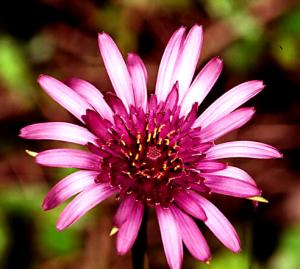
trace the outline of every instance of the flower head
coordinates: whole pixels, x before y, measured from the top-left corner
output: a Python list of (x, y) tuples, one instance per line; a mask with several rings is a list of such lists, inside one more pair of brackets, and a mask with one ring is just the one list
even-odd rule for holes
[(172, 36), (165, 50), (159, 68), (155, 91), (148, 99), (147, 92), (147, 71), (141, 59), (136, 54), (129, 54), (126, 63), (111, 37), (104, 33), (99, 34), (99, 46), (101, 55), (115, 92), (102, 95), (91, 83), (78, 79), (71, 79), (67, 85), (49, 76), (41, 75), (38, 80), (42, 88), (55, 100), (82, 122), (85, 127), (63, 122), (53, 122), (33, 124), (22, 129), (20, 136), (29, 139), (45, 139), (65, 141), (83, 145), (89, 150), (67, 149), (52, 149), (38, 153), (35, 160), (39, 164), (51, 167), (72, 167), (80, 170), (59, 181), (48, 193), (43, 203), (43, 209), (48, 210), (54, 208), (72, 196), (77, 195), (64, 209), (57, 223), (57, 229), (62, 230), (76, 221), (89, 210), (110, 196), (116, 195), (120, 203), (113, 222), (114, 228), (113, 232), (117, 232), (117, 249), (119, 254), (125, 254), (132, 246), (137, 236), (145, 207), (155, 208), (168, 265), (173, 269), (181, 268), (184, 243), (192, 255), (199, 260), (207, 262), (210, 258), (210, 251), (206, 241), (192, 218), (200, 219), (226, 247), (235, 252), (240, 251), (240, 243), (236, 231), (224, 215), (205, 197), (211, 192), (231, 196), (254, 199), (261, 196), (261, 192), (250, 175), (236, 167), (230, 166), (220, 160), (224, 158), (241, 157), (266, 159), (282, 157), (275, 148), (262, 143), (250, 141), (237, 141), (215, 144), (216, 139), (248, 122), (254, 114), (254, 107), (238, 108), (265, 87), (261, 81), (249, 81), (239, 85), (228, 91), (205, 110), (198, 114), (199, 106), (213, 86), (222, 69), (222, 61), (217, 57), (208, 62), (193, 80), (202, 45), (202, 26), (195, 25), (187, 34), (185, 28), (180, 28)]

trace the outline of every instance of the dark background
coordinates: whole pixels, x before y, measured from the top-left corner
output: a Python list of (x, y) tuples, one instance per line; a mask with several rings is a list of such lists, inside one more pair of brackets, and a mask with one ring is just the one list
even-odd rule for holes
[[(63, 80), (74, 76), (88, 80), (104, 91), (112, 88), (99, 55), (97, 43), (97, 32), (105, 31), (113, 36), (124, 55), (131, 50), (139, 53), (144, 60), (149, 74), (148, 90), (153, 91), (160, 58), (171, 34), (181, 25), (189, 27), (196, 23), (203, 25), (205, 30), (204, 46), (198, 69), (213, 56), (219, 55), (224, 61), (224, 70), (218, 82), (204, 103), (203, 108), (233, 86), (250, 79), (262, 79), (268, 87), (260, 94), (248, 103), (257, 107), (257, 113), (251, 122), (245, 127), (228, 135), (222, 140), (249, 139), (268, 143), (279, 148), (284, 154), (283, 160), (232, 160), (231, 163), (244, 169), (252, 175), (263, 190), (263, 196), (269, 200), (270, 204), (261, 204), (255, 211), (250, 201), (225, 197), (211, 197), (236, 227), (242, 240), (243, 251), (239, 254), (232, 254), (219, 243), (206, 228), (200, 225), (213, 251), (213, 259), (210, 266), (195, 261), (189, 254), (185, 255), (184, 268), (237, 269), (300, 269), (300, 165), (300, 6), (299, 1), (285, 0), (126, 0), (121, 1), (63, 0), (1, 1), (0, 12), (0, 117), (1, 125), (0, 156), (0, 268), (11, 269), (60, 269), (65, 268), (94, 269), (131, 268), (129, 255), (118, 257), (114, 248), (114, 238), (108, 236), (112, 225), (111, 220), (116, 208), (114, 199), (106, 202), (90, 212), (77, 223), (64, 232), (55, 231), (55, 222), (63, 207), (44, 213), (40, 205), (49, 187), (72, 170), (42, 168), (36, 165), (31, 157), (25, 154), (24, 149), (38, 151), (59, 146), (74, 146), (56, 142), (24, 141), (18, 138), (19, 129), (27, 124), (46, 121), (61, 121), (76, 122), (76, 120), (60, 107), (37, 86), (36, 79), (41, 72)], [(148, 253), (150, 268), (167, 268), (155, 216), (150, 211)]]

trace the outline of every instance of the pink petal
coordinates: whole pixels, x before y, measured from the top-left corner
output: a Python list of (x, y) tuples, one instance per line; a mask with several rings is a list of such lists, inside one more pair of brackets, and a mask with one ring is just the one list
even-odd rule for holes
[(234, 178), (227, 177), (221, 176), (211, 175), (208, 173), (206, 174), (201, 174), (205, 179), (204, 183), (212, 192), (230, 196), (246, 198), (260, 195), (261, 191), (256, 187), (256, 185)]
[(159, 224), (163, 245), (167, 261), (171, 269), (180, 269), (182, 264), (183, 254), (182, 240), (180, 232), (173, 214), (169, 208), (162, 208), (160, 205), (155, 207)]
[(202, 142), (206, 142), (213, 141), (226, 134), (238, 128), (239, 128), (245, 124), (251, 119), (255, 112), (254, 108), (250, 107), (252, 108), (242, 108), (238, 109), (233, 112), (232, 112), (220, 119), (215, 121), (200, 131), (200, 137)]
[(143, 204), (139, 201), (135, 201), (135, 198), (131, 196), (130, 199), (134, 200), (132, 204), (133, 205), (130, 209), (128, 216), (126, 216), (126, 221), (121, 224), (121, 226), (119, 226), (119, 230), (117, 236), (117, 250), (119, 255), (123, 255), (127, 253), (131, 248), (135, 241), (137, 237), (142, 220), (143, 216), (144, 208)]
[(248, 81), (237, 86), (230, 90), (224, 94), (219, 98), (202, 113), (194, 123), (194, 127), (200, 126), (204, 128), (209, 125), (213, 122), (223, 117), (237, 108), (256, 95), (265, 87), (262, 81)]
[(95, 181), (96, 177), (100, 174), (96, 171), (78, 171), (71, 174), (60, 181), (48, 192), (43, 202), (42, 206), (44, 210), (48, 210), (52, 209), (56, 207), (60, 204), (64, 202), (71, 197), (87, 188), (87, 187), (96, 186)]
[(227, 164), (225, 163), (214, 161), (201, 160), (200, 162), (195, 165), (195, 169), (196, 168), (202, 172), (212, 172), (222, 170), (226, 168), (227, 166)]
[(88, 211), (97, 205), (101, 202), (117, 192), (116, 188), (112, 187), (108, 184), (102, 184), (98, 183), (97, 185), (92, 186), (88, 188), (83, 191), (72, 200), (66, 207), (61, 214), (56, 226), (57, 230), (62, 230), (66, 228), (75, 222), (81, 217)]
[(174, 82), (172, 84), (172, 77), (173, 73), (176, 63), (183, 41), (185, 33), (185, 28), (181, 27), (173, 34), (168, 43), (163, 54), (159, 68), (158, 73), (155, 92), (159, 102), (165, 100), (169, 92), (173, 86)]
[(173, 76), (171, 82), (174, 84), (177, 80), (179, 83), (179, 103), (183, 98), (191, 83), (196, 67), (200, 54), (202, 46), (203, 35), (203, 31), (202, 27), (198, 25), (194, 25), (189, 32), (185, 40), (182, 48), (176, 62), (174, 71)]
[(85, 115), (87, 109), (93, 109), (85, 100), (70, 88), (61, 82), (49, 76), (44, 75), (40, 75), (38, 81), (40, 85), (53, 99), (67, 110), (81, 121), (82, 121), (82, 115)]
[(98, 155), (88, 152), (76, 149), (53, 149), (47, 150), (39, 153), (36, 157), (36, 162), (39, 164), (50, 167), (55, 167), (74, 168), (90, 170), (96, 170), (96, 171), (100, 169), (101, 159)]
[(180, 210), (174, 206), (171, 207), (171, 208), (173, 215), (174, 215), (180, 229), (180, 234), (181, 232), (182, 239), (187, 248), (192, 255), (192, 256), (201, 261), (207, 261), (209, 260), (211, 255), (210, 252), (209, 247), (205, 239), (199, 229), (195, 223), (192, 218), (185, 214)]
[(30, 125), (25, 127), (21, 129), (20, 133), (20, 137), (28, 139), (54, 140), (76, 143), (81, 145), (85, 145), (89, 142), (95, 144), (97, 137), (92, 134), (87, 129), (74, 124), (67, 123), (61, 122), (49, 122), (45, 123), (39, 123)]
[(113, 113), (111, 109), (105, 101), (102, 94), (101, 93), (97, 88), (90, 83), (81, 79), (73, 78), (68, 81), (68, 85), (83, 98), (104, 118), (112, 122), (113, 120)]
[(224, 169), (219, 171), (215, 171), (209, 174), (211, 174), (219, 176), (229, 177), (238, 179), (253, 185), (257, 185), (256, 184), (253, 178), (247, 173), (243, 170), (239, 168), (231, 166), (228, 166)]
[(236, 157), (255, 158), (261, 159), (280, 158), (283, 156), (278, 150), (273, 147), (269, 145), (258, 142), (250, 141), (233, 141), (219, 144), (212, 147), (205, 153), (207, 159), (216, 159)]
[(213, 204), (203, 197), (195, 193), (190, 193), (193, 197), (199, 204), (204, 210), (207, 216), (207, 220), (204, 222), (208, 227), (223, 244), (233, 252), (240, 252), (240, 241), (238, 236), (234, 228), (228, 220)]
[(121, 54), (117, 46), (110, 36), (105, 33), (98, 34), (98, 40), (100, 52), (106, 69), (111, 81), (116, 93), (120, 99), (124, 102), (126, 108), (128, 109), (130, 104), (134, 104), (134, 94), (133, 92), (131, 78), (128, 71), (127, 67)]
[(141, 106), (146, 112), (147, 100), (147, 71), (145, 66), (143, 62), (139, 56), (135, 54), (131, 53), (129, 54), (128, 55), (128, 68), (132, 81), (133, 88), (134, 94), (135, 104), (137, 107)]
[(204, 211), (192, 197), (190, 197), (188, 192), (185, 192), (181, 191), (183, 192), (178, 192), (174, 197), (177, 204), (177, 205), (190, 215), (203, 221), (207, 219), (206, 215)]
[(137, 200), (133, 199), (133, 196), (126, 196), (121, 202), (115, 215), (113, 220), (114, 226), (119, 227), (125, 222), (126, 222), (128, 218), (129, 218), (133, 208), (134, 208), (136, 201)]
[(83, 119), (90, 130), (99, 138), (106, 139), (110, 136), (108, 132), (108, 126), (105, 125), (105, 122), (98, 113), (94, 111), (88, 110), (86, 114), (87, 115), (83, 117)]
[(215, 57), (206, 64), (194, 80), (192, 84), (187, 91), (181, 103), (181, 115), (186, 115), (191, 109), (192, 105), (196, 102), (200, 105), (210, 91), (214, 85), (220, 74), (222, 70), (223, 63), (221, 59), (217, 57)]
[(165, 104), (165, 108), (166, 110), (170, 109), (172, 111), (174, 107), (178, 105), (178, 100), (179, 96), (178, 89), (178, 82), (177, 82), (173, 85), (172, 89), (169, 93), (166, 99)]

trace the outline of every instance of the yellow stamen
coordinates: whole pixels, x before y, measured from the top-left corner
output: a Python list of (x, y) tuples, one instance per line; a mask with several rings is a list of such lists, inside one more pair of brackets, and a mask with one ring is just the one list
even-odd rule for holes
[(139, 144), (139, 146), (138, 151), (141, 152), (142, 150), (142, 144)]
[(126, 147), (126, 142), (122, 139), (120, 141), (124, 147), (125, 145)]
[(113, 236), (114, 235), (119, 231), (119, 228), (115, 227), (113, 227), (110, 232), (109, 236)]
[(137, 136), (137, 144), (140, 144), (141, 135), (139, 133)]
[(162, 124), (158, 129), (158, 133), (162, 132), (161, 131), (165, 126), (165, 124)]
[(155, 128), (154, 131), (153, 138), (155, 139), (157, 134), (157, 130), (159, 129)]
[(135, 157), (135, 160), (138, 160), (139, 156), (138, 152)]
[(180, 165), (178, 165), (174, 167), (174, 171), (178, 170), (180, 167)]
[(33, 151), (27, 150), (24, 151), (28, 154), (28, 155), (32, 157), (36, 157), (38, 154), (38, 153)]
[(254, 196), (252, 197), (246, 198), (253, 201), (265, 203), (269, 203), (269, 201), (263, 197), (261, 196)]
[(147, 142), (150, 142), (151, 138), (151, 133), (149, 133), (147, 138)]

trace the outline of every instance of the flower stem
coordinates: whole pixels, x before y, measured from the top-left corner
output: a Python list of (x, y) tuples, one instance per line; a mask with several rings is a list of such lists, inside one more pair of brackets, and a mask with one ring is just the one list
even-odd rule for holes
[(144, 214), (140, 229), (136, 240), (132, 248), (132, 261), (133, 269), (148, 269), (148, 261), (146, 252), (147, 248), (147, 228), (148, 210), (149, 209), (145, 208)]

